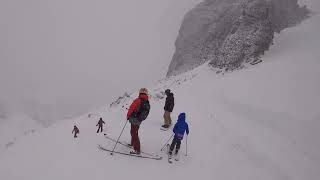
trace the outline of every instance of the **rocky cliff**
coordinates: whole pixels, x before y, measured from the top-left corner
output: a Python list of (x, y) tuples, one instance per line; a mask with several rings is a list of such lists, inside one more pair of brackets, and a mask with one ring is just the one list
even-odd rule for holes
[(272, 42), (275, 32), (279, 32), (288, 27), (295, 25), (300, 22), (308, 16), (309, 12), (306, 7), (300, 7), (296, 0), (205, 0), (186, 14), (180, 29), (178, 37), (175, 44), (176, 50), (173, 57), (166, 76), (170, 76), (185, 72), (198, 66), (208, 61), (214, 67), (226, 69), (233, 69), (240, 68), (244, 63), (257, 61), (262, 54), (268, 49)]

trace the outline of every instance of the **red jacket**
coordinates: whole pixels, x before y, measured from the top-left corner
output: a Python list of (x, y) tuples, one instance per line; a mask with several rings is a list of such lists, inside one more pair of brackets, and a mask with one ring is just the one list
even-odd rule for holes
[(131, 105), (130, 105), (127, 115), (127, 120), (128, 120), (134, 111), (138, 108), (141, 103), (141, 99), (146, 100), (148, 100), (148, 96), (145, 94), (139, 94), (139, 97), (135, 99)]

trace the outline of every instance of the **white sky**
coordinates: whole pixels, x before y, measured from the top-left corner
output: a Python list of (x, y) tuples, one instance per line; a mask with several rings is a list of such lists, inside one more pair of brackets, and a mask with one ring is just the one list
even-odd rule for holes
[(123, 1), (79, 0), (0, 0), (0, 7), (0, 106), (5, 107), (10, 107), (17, 110), (32, 113), (42, 111), (41, 113), (50, 112), (52, 117), (82, 113), (107, 103), (127, 91), (133, 91), (139, 88), (151, 85), (164, 76), (174, 50), (174, 43), (184, 14), (200, 0), (127, 0)]

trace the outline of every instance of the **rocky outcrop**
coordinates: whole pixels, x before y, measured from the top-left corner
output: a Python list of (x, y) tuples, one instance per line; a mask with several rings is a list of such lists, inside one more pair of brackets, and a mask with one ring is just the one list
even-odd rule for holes
[(297, 0), (206, 0), (186, 14), (180, 29), (178, 37), (175, 44), (176, 49), (168, 71), (167, 76), (175, 75), (192, 69), (208, 61), (213, 67), (233, 69), (241, 67), (244, 62), (256, 61), (269, 47), (272, 43), (275, 32), (279, 32), (285, 28), (292, 26), (300, 22), (309, 15), (306, 7), (299, 7)]

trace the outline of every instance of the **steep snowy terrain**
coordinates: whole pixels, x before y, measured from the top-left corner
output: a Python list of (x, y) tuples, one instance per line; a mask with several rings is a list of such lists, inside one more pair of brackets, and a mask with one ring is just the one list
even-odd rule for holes
[[(160, 151), (161, 147), (171, 135), (170, 131), (165, 132), (158, 130), (162, 122), (163, 105), (164, 101), (160, 92), (169, 87), (175, 93), (176, 105), (172, 116), (175, 121), (179, 112), (186, 112), (190, 128), (190, 134), (188, 138), (188, 156), (184, 156), (185, 152), (185, 139), (182, 145), (180, 161), (169, 165), (165, 159), (160, 161), (127, 157), (116, 154), (112, 156), (97, 149), (98, 144), (113, 148), (113, 143), (104, 138), (102, 134), (96, 134), (96, 124), (99, 116), (103, 117), (106, 122), (106, 133), (110, 136), (116, 138), (119, 134), (125, 122), (126, 111), (124, 106), (133, 99), (125, 98), (117, 105), (107, 108), (101, 108), (88, 118), (87, 114), (81, 117), (66, 121), (23, 138), (0, 155), (0, 179), (12, 180), (25, 179), (32, 180), (43, 179), (62, 180), (79, 179), (162, 179), (166, 178), (175, 179), (200, 179), (275, 180), (299, 180), (303, 179), (316, 180), (320, 178), (320, 144), (318, 140), (320, 124), (319, 122), (320, 88), (318, 77), (320, 77), (320, 56), (318, 49), (320, 41), (316, 27), (320, 22), (319, 16), (315, 16), (297, 27), (286, 30), (282, 35), (276, 37), (275, 45), (265, 57), (265, 62), (238, 72), (221, 75), (217, 75), (214, 70), (204, 65), (192, 71), (173, 78), (160, 81), (155, 87), (149, 88), (152, 96), (151, 103), (152, 109), (148, 119), (141, 126), (140, 135), (143, 151), (155, 153), (164, 156)], [(78, 139), (73, 139), (71, 132), (75, 123), (80, 129), (80, 135)], [(120, 140), (130, 142), (129, 125)], [(128, 151), (119, 145), (116, 150)], [(132, 97), (137, 96), (133, 92)]]
[[(159, 151), (161, 147), (171, 135), (171, 131), (163, 132), (158, 129), (162, 123), (162, 117), (164, 100), (161, 92), (167, 88), (171, 88), (175, 95), (176, 104), (172, 117), (174, 122), (179, 112), (186, 112), (191, 134), (188, 138), (188, 156), (184, 156), (185, 152), (186, 141), (182, 141), (181, 160), (169, 165), (165, 159), (160, 161), (127, 157), (116, 154), (112, 156), (97, 149), (98, 144), (113, 148), (113, 143), (105, 139), (102, 134), (95, 134), (98, 117), (102, 116), (106, 122), (106, 133), (110, 136), (116, 138), (119, 134), (125, 122), (126, 106), (132, 99), (127, 97), (119, 101), (119, 105), (108, 106), (91, 113), (90, 119), (87, 113), (81, 117), (61, 122), (48, 128), (37, 131), (21, 138), (10, 147), (0, 152), (0, 178), (6, 180), (55, 180), (120, 179), (181, 179), (258, 180), (316, 180), (320, 179), (320, 144), (318, 139), (320, 124), (320, 86), (319, 82), (320, 72), (320, 54), (319, 50), (320, 40), (318, 33), (320, 22), (320, 16), (316, 14), (297, 27), (285, 30), (281, 35), (276, 36), (274, 44), (264, 57), (264, 62), (235, 73), (215, 74), (216, 69), (211, 69), (206, 64), (190, 72), (160, 81), (155, 87), (149, 87), (152, 96), (151, 103), (152, 109), (148, 118), (141, 126), (140, 135), (143, 151), (155, 153), (166, 157)], [(80, 134), (78, 139), (73, 138), (71, 133), (74, 123), (80, 128)], [(120, 140), (130, 142), (129, 125)], [(116, 150), (123, 151), (128, 151), (119, 145)], [(136, 93), (132, 93), (130, 97), (135, 98)]]

